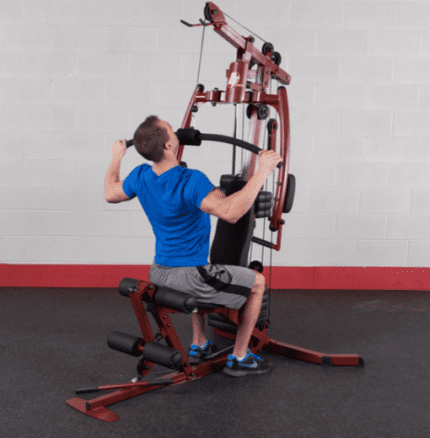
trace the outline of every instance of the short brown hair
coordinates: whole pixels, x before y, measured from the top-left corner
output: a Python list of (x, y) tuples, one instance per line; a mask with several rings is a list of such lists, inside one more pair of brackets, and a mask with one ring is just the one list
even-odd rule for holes
[(164, 156), (164, 144), (170, 140), (166, 130), (158, 124), (159, 121), (158, 116), (152, 115), (147, 117), (145, 121), (136, 129), (134, 136), (134, 146), (138, 153), (148, 160), (153, 161), (156, 163), (160, 162)]

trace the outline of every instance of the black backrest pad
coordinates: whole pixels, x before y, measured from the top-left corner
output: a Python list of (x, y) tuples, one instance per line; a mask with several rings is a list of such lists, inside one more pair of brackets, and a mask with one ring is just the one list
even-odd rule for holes
[[(254, 207), (254, 203), (251, 208), (235, 225), (218, 218), (215, 236), (212, 243), (210, 258), (211, 264), (221, 264), (234, 265), (248, 267), (248, 255), (250, 243), (253, 235)], [(234, 180), (226, 186), (226, 195), (228, 196), (240, 190), (246, 185), (246, 181)]]

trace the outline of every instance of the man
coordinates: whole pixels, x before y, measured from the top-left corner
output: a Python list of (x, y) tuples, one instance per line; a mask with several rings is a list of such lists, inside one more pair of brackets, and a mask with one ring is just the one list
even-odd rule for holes
[[(124, 181), (119, 181), (120, 162), (126, 151), (126, 141), (118, 141), (112, 146), (113, 159), (105, 179), (105, 200), (110, 203), (126, 201), (137, 196), (152, 226), (156, 239), (156, 255), (149, 274), (150, 281), (159, 286), (165, 286), (194, 295), (198, 302), (211, 303), (237, 310), (243, 308), (243, 318), (239, 326), (233, 352), (224, 369), (225, 374), (238, 377), (248, 374), (261, 374), (271, 370), (271, 365), (248, 349), (251, 336), (259, 315), (265, 287), (264, 276), (253, 270), (241, 266), (208, 264), (210, 229), (210, 214), (230, 223), (236, 223), (252, 206), (263, 184), (282, 159), (275, 151), (260, 151), (258, 169), (243, 189), (227, 197), (221, 190), (217, 189), (201, 171), (180, 167), (175, 156), (180, 144), (171, 125), (155, 116), (149, 116), (137, 129), (134, 135), (134, 144), (137, 151), (146, 159), (154, 162), (153, 166), (143, 164), (135, 168)], [(204, 331), (204, 317), (195, 312), (192, 314), (193, 332), (193, 342), (190, 349), (189, 357), (190, 363), (199, 363), (216, 350), (215, 346), (206, 339)], [(223, 282), (225, 287), (221, 290), (216, 290), (205, 281), (209, 279)]]

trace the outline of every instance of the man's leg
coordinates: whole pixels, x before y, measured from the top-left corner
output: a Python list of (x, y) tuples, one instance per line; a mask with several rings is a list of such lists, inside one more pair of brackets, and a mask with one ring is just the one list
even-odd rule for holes
[(206, 343), (206, 339), (204, 329), (204, 316), (193, 312), (192, 314), (193, 336), (193, 341), (192, 343), (200, 346), (200, 347), (205, 345)]
[[(256, 281), (249, 297), (243, 308), (243, 312), (242, 321), (239, 325), (234, 349), (233, 354), (237, 357), (242, 357), (246, 355), (251, 336), (259, 315), (265, 288), (265, 279), (263, 275), (256, 272)], [(193, 338), (193, 344), (202, 346), (207, 342), (204, 330), (204, 318), (202, 315), (192, 312)]]
[(249, 297), (243, 308), (243, 314), (242, 321), (238, 328), (234, 349), (232, 354), (237, 357), (242, 357), (246, 355), (251, 336), (257, 322), (261, 307), (263, 297), (265, 290), (265, 279), (263, 275), (259, 273), (256, 273), (256, 281)]

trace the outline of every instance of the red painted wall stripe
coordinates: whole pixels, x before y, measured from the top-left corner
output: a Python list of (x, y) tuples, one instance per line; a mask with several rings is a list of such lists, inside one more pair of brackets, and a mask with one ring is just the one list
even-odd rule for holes
[[(372, 290), (430, 290), (430, 268), (392, 267), (273, 267), (270, 280), (270, 267), (265, 267), (263, 274), (265, 275), (267, 284), (271, 283), (271, 289)], [(0, 287), (40, 287), (63, 288), (116, 288), (123, 278), (129, 277), (148, 281), (149, 265), (43, 265), (39, 264), (25, 265), (0, 264)]]

